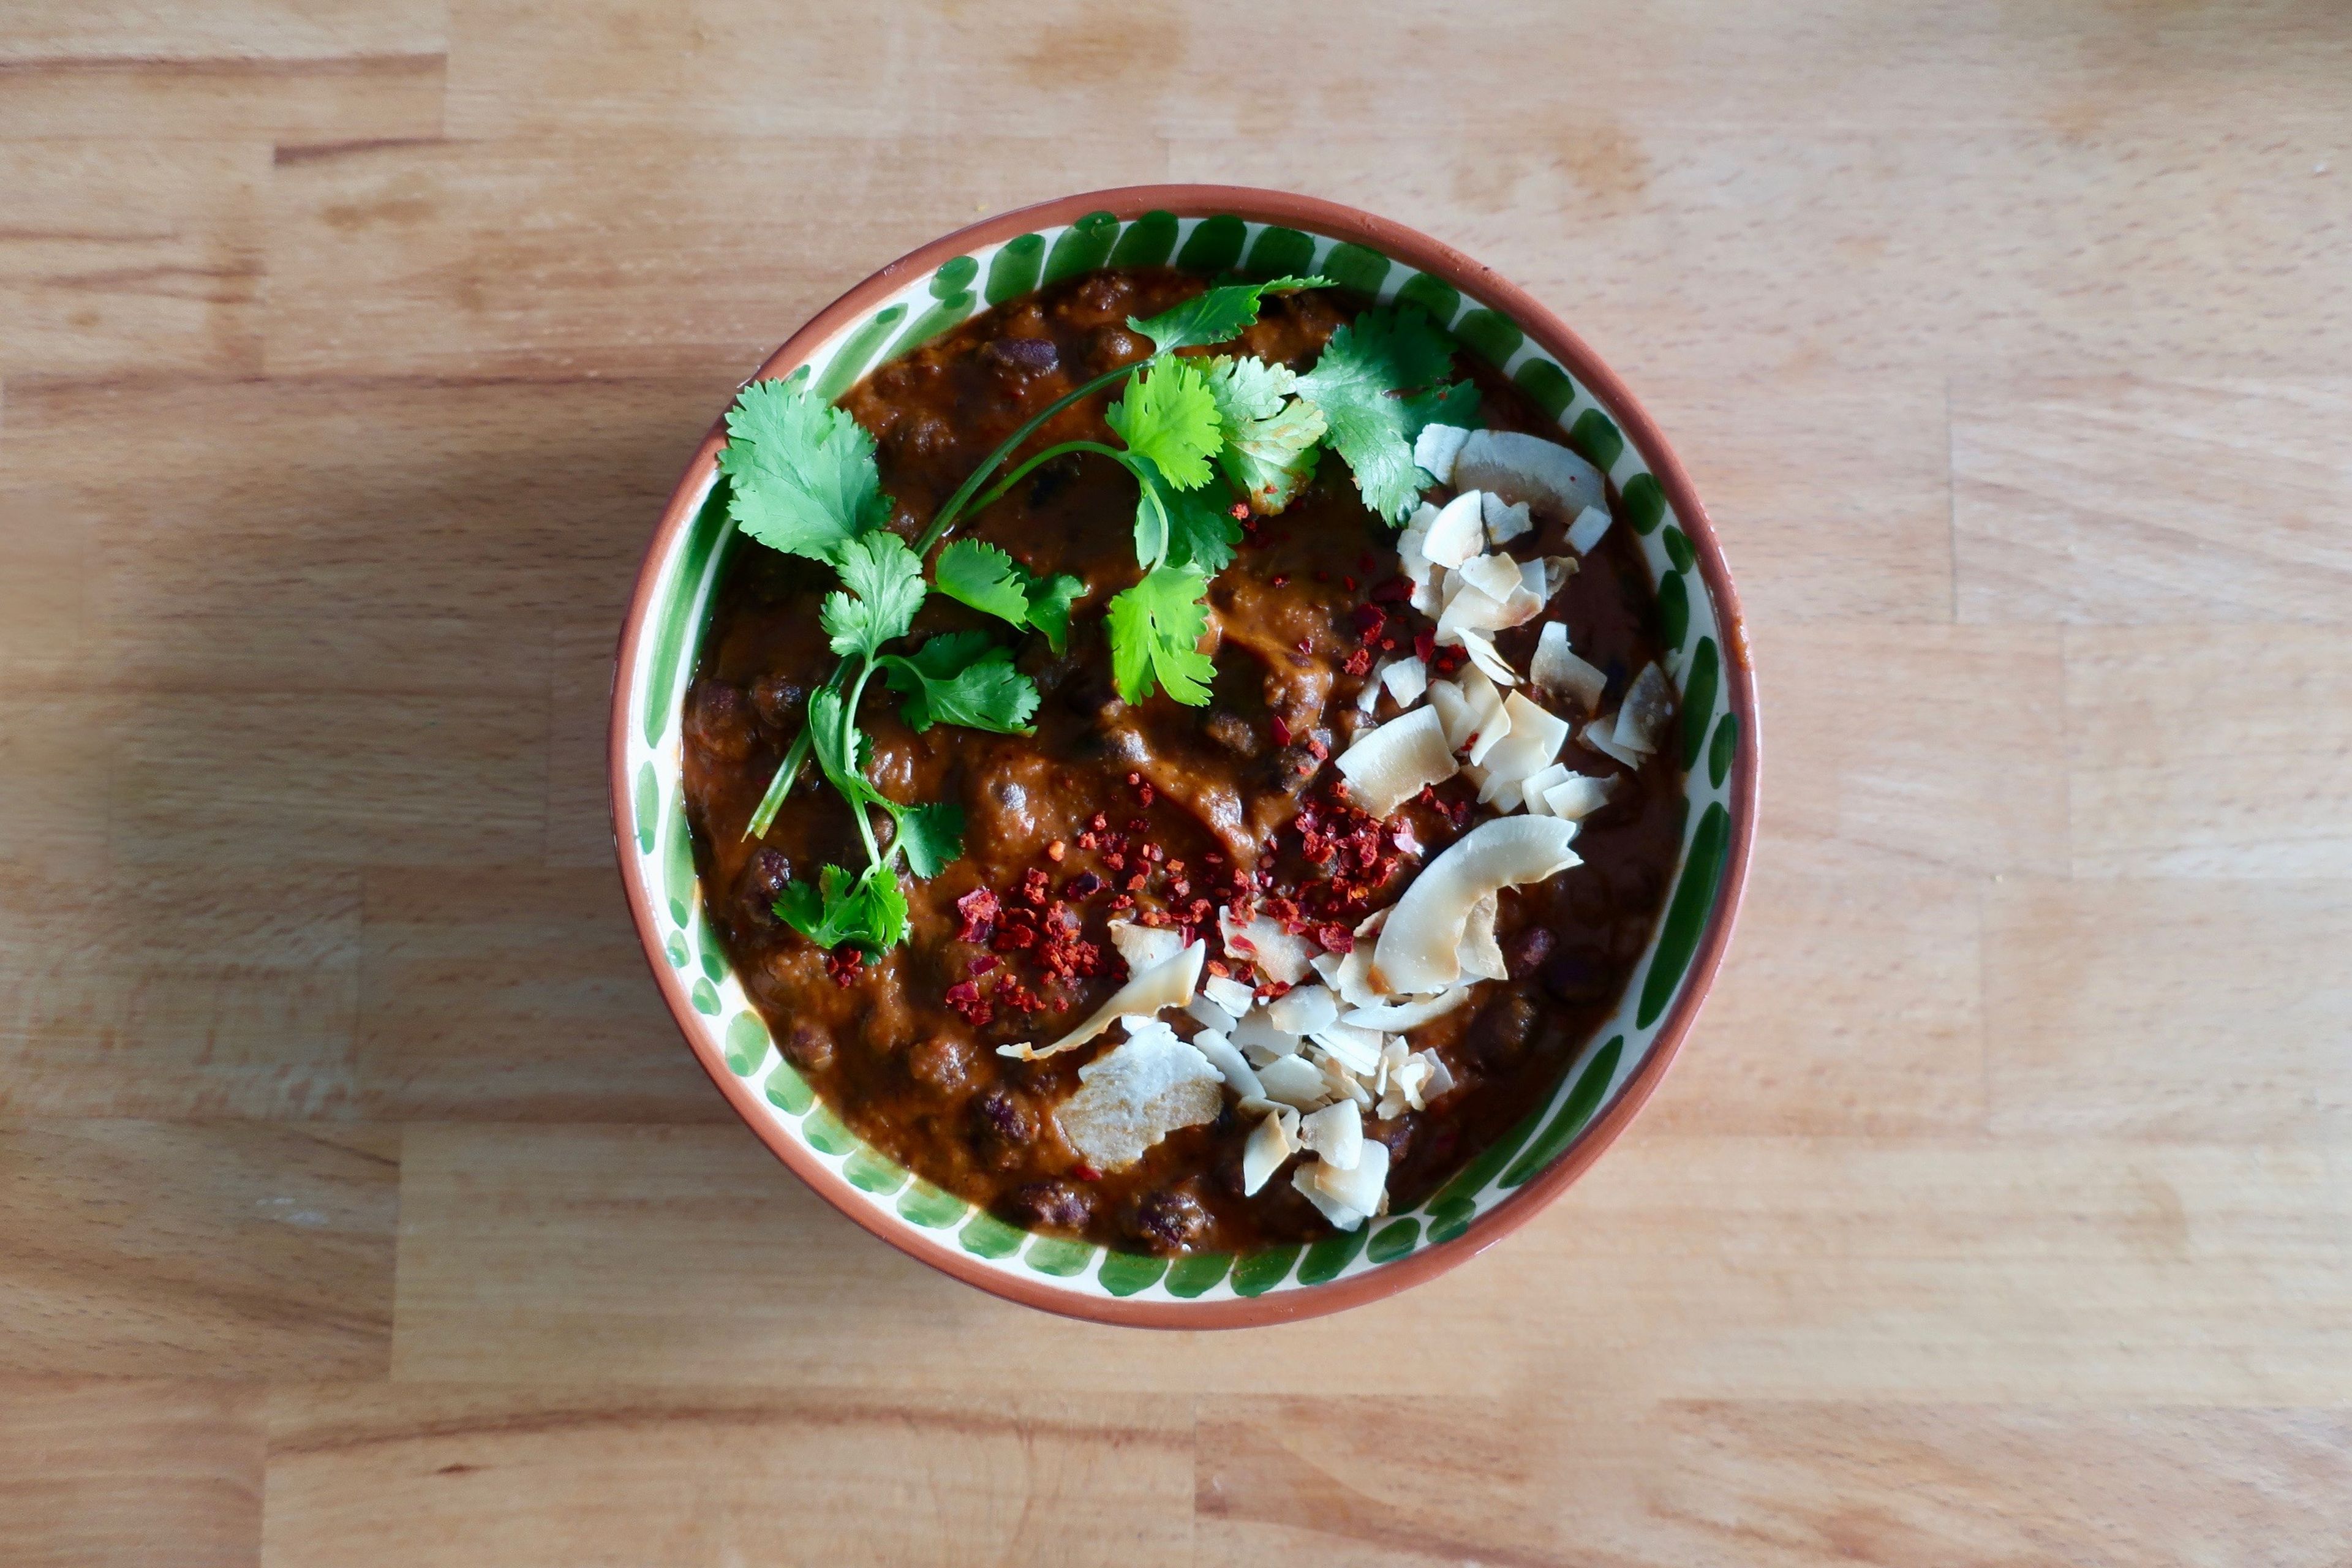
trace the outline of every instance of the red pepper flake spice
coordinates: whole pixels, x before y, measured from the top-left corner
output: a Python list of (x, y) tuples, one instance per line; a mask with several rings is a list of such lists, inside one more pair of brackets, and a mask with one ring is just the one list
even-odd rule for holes
[(865, 958), (863, 950), (845, 945), (830, 951), (824, 959), (826, 973), (839, 987), (846, 989), (861, 977)]
[(1102, 1173), (1089, 1163), (1082, 1161), (1074, 1165), (1073, 1172), (1080, 1180), (1090, 1183), (1098, 1182), (1101, 1178)]
[(973, 982), (967, 980), (950, 986), (945, 994), (945, 1004), (974, 1028), (983, 1027), (993, 1020), (995, 1014), (994, 1005), (983, 997)]
[(1065, 859), (1066, 853), (1066, 846), (1065, 842), (1057, 839), (1050, 842), (1046, 847), (1046, 854), (1049, 860), (1058, 863)]
[(1413, 644), (1416, 655), (1426, 664), (1433, 658), (1435, 648), (1434, 633), (1430, 630), (1423, 630), (1415, 636)]
[(963, 922), (958, 932), (958, 941), (985, 943), (992, 938), (1001, 908), (995, 894), (986, 888), (976, 888), (956, 900), (955, 906)]
[(1034, 908), (1044, 908), (1049, 897), (1049, 882), (1047, 875), (1043, 869), (1033, 868), (1024, 873), (1021, 893), (1024, 901)]
[(1279, 713), (1270, 715), (1270, 728), (1275, 743), (1278, 746), (1287, 746), (1292, 742), (1292, 732), (1288, 724)]

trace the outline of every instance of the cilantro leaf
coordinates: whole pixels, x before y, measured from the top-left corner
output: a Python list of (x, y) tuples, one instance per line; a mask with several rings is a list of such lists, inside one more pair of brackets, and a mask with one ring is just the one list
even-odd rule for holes
[(845, 541), (836, 550), (836, 567), (847, 591), (827, 595), (819, 617), (836, 654), (874, 656), (882, 643), (906, 634), (927, 593), (919, 560), (899, 537), (882, 529)]
[(1148, 319), (1129, 318), (1129, 328), (1151, 339), (1160, 353), (1180, 348), (1213, 344), (1229, 341), (1257, 321), (1262, 295), (1331, 286), (1331, 280), (1319, 277), (1285, 277), (1260, 283), (1213, 288), (1162, 313)]
[(1206, 577), (1197, 567), (1161, 565), (1110, 601), (1108, 617), (1115, 679), (1121, 698), (1131, 703), (1142, 701), (1156, 680), (1174, 700), (1191, 706), (1205, 706), (1214, 671), (1212, 658), (1196, 648), (1207, 627)]
[(1221, 358), (1213, 361), (1207, 381), (1217, 405), (1225, 445), (1217, 456), (1220, 466), (1260, 513), (1282, 511), (1312, 478), (1318, 455), (1315, 444), (1326, 435), (1327, 421), (1320, 408), (1294, 395), (1298, 379), (1286, 367), (1254, 358)]
[(843, 868), (829, 864), (821, 868), (818, 883), (794, 879), (782, 889), (772, 906), (775, 914), (814, 943), (828, 950), (849, 942), (878, 951), (896, 944), (905, 934), (908, 904), (893, 872), (879, 865), (855, 878)]
[(1018, 626), (1034, 626), (1045, 633), (1055, 654), (1065, 650), (1069, 605), (1085, 589), (1077, 577), (1062, 574), (1041, 580), (998, 547), (971, 540), (950, 542), (938, 558), (933, 571), (937, 588), (950, 597)]
[(1010, 650), (992, 644), (985, 632), (964, 631), (932, 636), (911, 658), (887, 654), (880, 659), (890, 689), (907, 699), (900, 710), (908, 724), (919, 733), (940, 721), (1003, 733), (1023, 731), (1038, 706), (1039, 696), (1033, 681), (1013, 668)]
[(873, 438), (846, 413), (822, 400), (806, 384), (766, 380), (746, 385), (726, 416), (730, 442), (719, 454), (719, 466), (730, 481), (728, 514), (747, 535), (779, 551), (828, 562), (845, 542), (887, 520), (892, 503), (880, 490)]
[[(893, 813), (897, 827), (895, 847), (904, 849), (911, 874), (919, 879), (930, 879), (962, 854), (962, 809), (950, 803), (934, 803), (926, 805), (902, 808)], [(904, 919), (904, 900), (900, 900), (901, 923)]]
[(1461, 394), (1452, 386), (1420, 399), (1397, 395), (1432, 391), (1451, 368), (1452, 345), (1420, 310), (1369, 310), (1333, 334), (1313, 369), (1297, 379), (1297, 392), (1325, 415), (1329, 443), (1349, 465), (1367, 506), (1391, 521), (1402, 519), (1430, 480), (1413, 463), (1411, 445), (1421, 428), (1436, 418), (1439, 408), (1458, 405)]
[(863, 772), (870, 758), (870, 742), (862, 731), (850, 730), (844, 722), (844, 700), (839, 690), (827, 686), (810, 699), (808, 725), (819, 767), (835, 788), (858, 808), (870, 800), (879, 799)]
[(1185, 360), (1162, 357), (1129, 381), (1119, 400), (1106, 410), (1106, 420), (1130, 451), (1151, 461), (1169, 483), (1179, 489), (1192, 489), (1207, 483), (1212, 473), (1209, 460), (1222, 443), (1219, 410), (1201, 372)]

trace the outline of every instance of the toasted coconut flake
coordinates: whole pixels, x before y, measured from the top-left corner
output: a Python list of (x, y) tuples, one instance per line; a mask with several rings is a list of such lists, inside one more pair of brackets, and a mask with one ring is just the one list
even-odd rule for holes
[(1579, 733), (1579, 739), (1583, 744), (1632, 768), (1638, 769), (1644, 759), (1643, 754), (1621, 746), (1613, 738), (1618, 718), (1612, 714), (1591, 721)]
[(1458, 1009), (1471, 999), (1472, 988), (1468, 984), (1458, 984), (1425, 999), (1376, 1002), (1357, 1007), (1342, 1016), (1341, 1022), (1361, 1028), (1400, 1032), (1410, 1030)]
[(1491, 490), (1510, 500), (1533, 502), (1563, 518), (1577, 517), (1586, 506), (1605, 505), (1605, 479), (1600, 470), (1564, 446), (1523, 433), (1481, 430), (1473, 432), (1457, 454), (1451, 482), (1459, 489)]
[(1154, 1019), (1129, 1017), (1127, 1040), (1079, 1069), (1081, 1088), (1054, 1110), (1066, 1142), (1087, 1163), (1104, 1171), (1130, 1165), (1172, 1131), (1214, 1120), (1224, 1105), (1219, 1075), (1204, 1055)]
[(1318, 1110), (1302, 1118), (1299, 1131), (1300, 1145), (1318, 1155), (1326, 1163), (1339, 1170), (1352, 1171), (1359, 1164), (1364, 1142), (1361, 1114), (1353, 1102), (1342, 1102)]
[(1457, 946), (1457, 960), (1463, 975), (1500, 981), (1508, 975), (1496, 933), (1499, 897), (1491, 891), (1474, 904), (1462, 938)]
[(1553, 763), (1570, 733), (1570, 725), (1515, 689), (1506, 700), (1505, 710), (1509, 721), (1508, 734), (1481, 760), (1490, 775), (1481, 793), (1481, 801), (1489, 802), (1507, 793), (1515, 797), (1526, 780)]
[(1410, 598), (1411, 608), (1425, 616), (1434, 616), (1443, 609), (1442, 579), (1444, 574), (1442, 569), (1430, 566), (1430, 577), (1414, 581)]
[(1376, 1070), (1380, 1059), (1381, 1037), (1378, 1033), (1339, 1022), (1335, 1008), (1334, 1018), (1310, 1034), (1307, 1037), (1333, 1059), (1352, 1072), (1370, 1073)]
[(1373, 1102), (1370, 1092), (1358, 1079), (1355, 1074), (1343, 1064), (1327, 1058), (1322, 1064), (1328, 1095), (1332, 1100), (1347, 1100), (1360, 1106), (1369, 1107)]
[(1520, 563), (1507, 554), (1490, 553), (1474, 556), (1458, 569), (1465, 581), (1498, 603), (1507, 599), (1522, 583)]
[(1181, 952), (1184, 945), (1179, 933), (1173, 928), (1143, 926), (1129, 921), (1115, 919), (1108, 922), (1109, 934), (1114, 945), (1129, 966), (1130, 973), (1139, 974), (1161, 963)]
[(1391, 660), (1381, 672), (1381, 679), (1401, 710), (1409, 709), (1423, 697), (1429, 684), (1427, 665), (1416, 655)]
[(1473, 432), (1466, 427), (1433, 424), (1423, 427), (1415, 440), (1414, 464), (1440, 484), (1450, 484), (1457, 455)]
[(1326, 1074), (1301, 1056), (1285, 1056), (1260, 1066), (1257, 1070), (1264, 1098), (1271, 1101), (1290, 1106), (1303, 1111), (1318, 1108), (1332, 1098)]
[(1323, 985), (1301, 985), (1268, 1004), (1265, 1015), (1276, 1028), (1294, 1036), (1309, 1036), (1336, 1019), (1339, 1010), (1337, 997)]
[(1344, 963), (1345, 955), (1338, 952), (1325, 952), (1317, 955), (1310, 963), (1310, 968), (1327, 987), (1336, 989), (1339, 973)]
[(1294, 1151), (1278, 1114), (1267, 1113), (1253, 1131), (1244, 1146), (1242, 1164), (1244, 1195), (1255, 1195)]
[(1250, 1058), (1262, 1066), (1274, 1058), (1297, 1052), (1301, 1043), (1300, 1037), (1294, 1032), (1282, 1029), (1274, 1024), (1267, 1009), (1260, 1006), (1248, 1013), (1236, 1024), (1231, 1033), (1232, 1042), (1250, 1055)]
[(1219, 1073), (1226, 1085), (1244, 1100), (1264, 1098), (1263, 1087), (1255, 1072), (1240, 1051), (1222, 1031), (1204, 1029), (1195, 1034), (1190, 1042)]
[(1422, 547), (1430, 563), (1449, 569), (1458, 568), (1483, 551), (1486, 540), (1481, 510), (1481, 498), (1475, 490), (1460, 494), (1444, 505), (1432, 522)]
[(1673, 715), (1675, 704), (1674, 688), (1655, 662), (1645, 665), (1631, 685), (1621, 706), (1612, 738), (1621, 748), (1642, 752), (1654, 752)]
[(1237, 1017), (1206, 994), (1194, 995), (1186, 1005), (1184, 1011), (1207, 1029), (1228, 1034), (1238, 1021)]
[(1498, 547), (1530, 531), (1533, 526), (1528, 504), (1524, 502), (1507, 503), (1499, 495), (1484, 494), (1482, 504), (1482, 517), (1490, 542)]
[(1124, 1015), (1152, 1016), (1166, 1008), (1183, 1006), (1190, 1001), (1205, 959), (1205, 942), (1197, 941), (1166, 961), (1137, 973), (1076, 1027), (1042, 1050), (1024, 1043), (999, 1047), (998, 1055), (1026, 1060), (1043, 1059), (1089, 1042)]
[(1564, 703), (1572, 703), (1588, 715), (1597, 708), (1607, 688), (1604, 673), (1570, 651), (1566, 626), (1557, 621), (1543, 626), (1530, 667), (1531, 682), (1540, 693)]
[(1577, 574), (1580, 566), (1573, 557), (1556, 556), (1543, 556), (1544, 580), (1542, 594), (1547, 605), (1562, 591), (1568, 581)]
[(1528, 812), (1538, 814), (1549, 814), (1549, 809), (1544, 798), (1545, 792), (1567, 780), (1570, 773), (1565, 763), (1555, 762), (1524, 781), (1520, 787), (1521, 802)]
[(1226, 976), (1212, 975), (1202, 981), (1200, 987), (1202, 995), (1222, 1008), (1236, 1021), (1249, 1013), (1254, 1005), (1254, 993), (1248, 985)]
[(1284, 930), (1279, 924), (1261, 915), (1244, 925), (1235, 925), (1229, 910), (1219, 911), (1220, 931), (1229, 954), (1255, 964), (1268, 979), (1292, 985), (1305, 978), (1314, 951), (1305, 940)]
[(1601, 505), (1587, 505), (1577, 517), (1568, 531), (1567, 543), (1580, 556), (1589, 554), (1605, 534), (1612, 524), (1612, 515)]
[(1616, 783), (1615, 777), (1603, 778), (1571, 773), (1565, 781), (1545, 791), (1545, 805), (1552, 816), (1577, 822), (1595, 812), (1610, 799)]
[(1438, 714), (1449, 749), (1458, 750), (1465, 744), (1475, 728), (1468, 700), (1461, 687), (1452, 680), (1432, 680), (1427, 689), (1431, 710)]
[(1384, 1198), (1389, 1163), (1389, 1150), (1377, 1140), (1363, 1140), (1358, 1162), (1351, 1167), (1339, 1167), (1328, 1159), (1318, 1161), (1313, 1168), (1315, 1183), (1328, 1198), (1367, 1216), (1380, 1211)]
[(1434, 709), (1423, 706), (1364, 732), (1336, 759), (1336, 766), (1347, 781), (1352, 801), (1371, 816), (1384, 818), (1426, 786), (1451, 778), (1458, 767), (1441, 717)]
[(1430, 1069), (1430, 1078), (1423, 1090), (1425, 1099), (1433, 1100), (1451, 1091), (1456, 1085), (1440, 1053), (1427, 1050), (1416, 1053), (1417, 1058), (1426, 1062)]
[(1325, 1193), (1314, 1173), (1320, 1165), (1320, 1161), (1306, 1161), (1293, 1167), (1291, 1180), (1295, 1188), (1306, 1196), (1336, 1229), (1351, 1232), (1360, 1228), (1370, 1215), (1332, 1199)]
[[(1516, 685), (1517, 677), (1495, 648), (1491, 641), (1483, 633), (1465, 629), (1460, 635), (1460, 643), (1475, 667), (1500, 686)], [(1479, 754), (1474, 751), (1474, 761)]]
[(1556, 818), (1517, 816), (1482, 822), (1428, 864), (1405, 889), (1381, 931), (1374, 953), (1375, 971), (1393, 991), (1433, 994), (1454, 984), (1461, 973), (1458, 948), (1477, 900), (1503, 887), (1538, 882), (1580, 862), (1569, 846), (1576, 828)]

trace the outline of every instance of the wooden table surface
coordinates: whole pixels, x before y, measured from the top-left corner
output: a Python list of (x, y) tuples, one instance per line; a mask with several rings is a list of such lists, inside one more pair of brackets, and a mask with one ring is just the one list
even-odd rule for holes
[[(0, 1564), (219, 1564), (2331, 1563), (2352, 1562), (2352, 16), (2341, 3), (1790, 5), (782, 5), (773, 0), (8, 0), (0, 55)], [(1335, 1320), (1227, 1336), (1153, 1335), (1067, 1323), (1000, 1303), (898, 1257), (816, 1202), (730, 1118), (660, 1008), (617, 895), (601, 763), (610, 654), (621, 605), (661, 498), (730, 387), (813, 310), (877, 264), (978, 214), (1068, 191), (1176, 176), (1293, 187), (1368, 205), (1469, 249), (1557, 307), (1638, 388), (1695, 471), (1748, 598), (1764, 698), (1766, 817), (1744, 924), (1706, 1015), (1650, 1111), (1588, 1178), (1526, 1230), (1430, 1287)]]

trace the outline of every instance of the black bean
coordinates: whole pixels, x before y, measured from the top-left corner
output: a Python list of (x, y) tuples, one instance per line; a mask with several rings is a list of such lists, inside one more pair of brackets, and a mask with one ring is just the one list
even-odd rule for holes
[(1020, 1163), (1024, 1151), (1039, 1135), (1039, 1122), (1036, 1111), (1025, 1096), (1001, 1087), (989, 1089), (974, 1099), (971, 1108), (972, 1139), (978, 1154), (997, 1169), (1008, 1169)]
[(1090, 367), (1098, 374), (1120, 365), (1144, 360), (1152, 351), (1150, 341), (1119, 326), (1106, 326), (1097, 330), (1088, 339), (1087, 354)]
[(1002, 337), (991, 341), (981, 349), (982, 357), (1017, 373), (1037, 374), (1050, 373), (1058, 367), (1058, 354), (1055, 343), (1048, 337)]
[(1011, 1193), (1005, 1200), (1006, 1217), (1031, 1229), (1082, 1230), (1093, 1214), (1094, 1194), (1069, 1182), (1055, 1179), (1028, 1183)]
[(1255, 727), (1237, 711), (1219, 707), (1211, 710), (1204, 719), (1202, 728), (1208, 738), (1234, 755), (1244, 758), (1253, 758), (1260, 754), (1264, 743)]
[(939, 1094), (950, 1094), (965, 1087), (969, 1080), (974, 1050), (970, 1042), (950, 1035), (934, 1035), (919, 1042), (907, 1053), (907, 1065), (909, 1075), (919, 1084)]
[(1551, 953), (1556, 943), (1554, 933), (1546, 927), (1531, 925), (1516, 933), (1504, 952), (1508, 976), (1514, 980), (1525, 979), (1540, 968)]
[(750, 690), (751, 702), (764, 721), (772, 727), (784, 728), (795, 723), (806, 700), (806, 689), (800, 681), (782, 674), (770, 674), (754, 682)]
[(1158, 1252), (1178, 1253), (1190, 1251), (1206, 1238), (1213, 1223), (1212, 1216), (1197, 1197), (1179, 1188), (1166, 1188), (1141, 1196), (1127, 1216), (1127, 1227), (1133, 1237)]
[(712, 679), (698, 681), (688, 693), (684, 721), (686, 738), (716, 758), (739, 762), (750, 754), (756, 739), (756, 714), (745, 691), (733, 685)]
[(794, 1024), (782, 1046), (782, 1054), (802, 1068), (811, 1071), (821, 1071), (831, 1065), (835, 1055), (834, 1042), (828, 1033), (808, 1023)]
[(1507, 991), (1486, 1005), (1474, 1019), (1466, 1037), (1467, 1048), (1474, 1061), (1492, 1073), (1508, 1069), (1525, 1052), (1537, 1016), (1533, 1002), (1517, 991)]
[(1585, 947), (1569, 947), (1558, 952), (1544, 964), (1541, 980), (1548, 992), (1561, 1002), (1572, 1005), (1586, 1005), (1605, 1001), (1614, 989), (1616, 977), (1605, 955)]
[(764, 927), (777, 924), (773, 902), (793, 879), (793, 868), (787, 856), (764, 845), (754, 851), (746, 863), (739, 881), (739, 904), (751, 924)]

